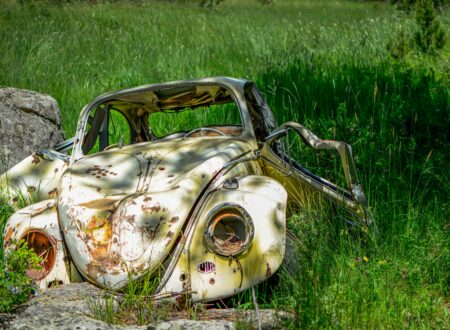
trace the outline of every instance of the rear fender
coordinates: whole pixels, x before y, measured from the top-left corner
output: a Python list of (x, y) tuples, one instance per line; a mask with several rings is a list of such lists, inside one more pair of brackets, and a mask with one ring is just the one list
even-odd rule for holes
[[(282, 262), (284, 255), (286, 231), (286, 210), (287, 194), (284, 188), (276, 181), (268, 177), (251, 175), (243, 177), (228, 178), (209, 196), (196, 218), (193, 230), (188, 234), (185, 247), (169, 279), (165, 284), (160, 293), (192, 291), (192, 301), (206, 301), (218, 299), (233, 295), (266, 280), (278, 269)], [(222, 209), (226, 211), (237, 209), (250, 219), (246, 237), (243, 250), (222, 251), (211, 243), (211, 225), (215, 223)]]
[(51, 199), (42, 201), (24, 208), (13, 214), (6, 223), (4, 235), (4, 249), (7, 254), (13, 251), (20, 240), (25, 240), (28, 244), (42, 259), (41, 266), (42, 270), (28, 270), (26, 274), (33, 279), (39, 289), (44, 290), (51, 286), (61, 284), (66, 284), (81, 279), (77, 271), (68, 260), (60, 229), (54, 200)]

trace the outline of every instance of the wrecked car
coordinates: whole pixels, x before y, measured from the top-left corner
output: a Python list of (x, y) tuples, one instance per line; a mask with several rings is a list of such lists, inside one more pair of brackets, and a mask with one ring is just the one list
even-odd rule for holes
[[(18, 241), (23, 240), (42, 258), (42, 269), (29, 271), (37, 286), (43, 290), (53, 285), (85, 280), (103, 288), (118, 290), (146, 273), (159, 276), (156, 292), (157, 297), (187, 296), (192, 301), (209, 301), (233, 295), (266, 280), (279, 268), (284, 258), (286, 239), (286, 220), (291, 212), (300, 212), (313, 204), (328, 203), (343, 214), (347, 222), (357, 226), (366, 225), (371, 222), (365, 196), (357, 178), (350, 145), (343, 142), (320, 139), (303, 126), (290, 121), (277, 128), (272, 112), (254, 83), (244, 80), (221, 77), (149, 85), (103, 94), (84, 107), (79, 117), (75, 136), (49, 150), (39, 150), (1, 176), (0, 183), (15, 205), (19, 199), (33, 194), (34, 203), (19, 210), (7, 221), (4, 234), (4, 249), (13, 250)], [(293, 134), (309, 149), (332, 149), (339, 157), (345, 183), (342, 187), (319, 176), (291, 156), (292, 148), (285, 140)]]

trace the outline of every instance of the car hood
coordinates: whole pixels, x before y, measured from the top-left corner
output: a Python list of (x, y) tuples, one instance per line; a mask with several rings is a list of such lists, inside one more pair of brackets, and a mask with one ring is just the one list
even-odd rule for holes
[(180, 233), (181, 229), (198, 197), (225, 164), (250, 148), (241, 140), (222, 137), (216, 138), (199, 138), (177, 139), (144, 143), (106, 151), (81, 159), (75, 163), (63, 174), (59, 189), (58, 210), (61, 224), (69, 251), (80, 272), (89, 280), (101, 286), (112, 288), (119, 288), (127, 283), (129, 276), (137, 277), (148, 271), (153, 272), (161, 265)]

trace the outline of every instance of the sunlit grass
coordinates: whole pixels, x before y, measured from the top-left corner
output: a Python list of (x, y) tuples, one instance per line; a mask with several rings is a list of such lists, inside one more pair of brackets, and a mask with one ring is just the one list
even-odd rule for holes
[(226, 1), (213, 12), (201, 9), (195, 4), (185, 5), (151, 1), (141, 5), (125, 4), (115, 4), (50, 6), (5, 4), (0, 15), (1, 28), (0, 33), (0, 67), (0, 84), (31, 89), (50, 94), (57, 99), (62, 110), (62, 122), (66, 132), (70, 137), (74, 133), (77, 116), (82, 106), (98, 95), (107, 91), (156, 82), (221, 75), (254, 79), (259, 70), (268, 67), (282, 55), (288, 63), (306, 48), (318, 49), (322, 52), (338, 53), (347, 52), (364, 42), (372, 54), (383, 51), (383, 43), (396, 19), (392, 7), (377, 4), (375, 10), (370, 6), (353, 3), (325, 2), (276, 1), (273, 6), (262, 6), (256, 1)]

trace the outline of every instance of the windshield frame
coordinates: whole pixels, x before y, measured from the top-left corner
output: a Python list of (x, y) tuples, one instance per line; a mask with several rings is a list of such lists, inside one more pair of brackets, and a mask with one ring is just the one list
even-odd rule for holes
[(244, 87), (249, 82), (245, 80), (223, 77), (216, 77), (197, 80), (188, 80), (140, 86), (108, 93), (101, 95), (85, 106), (82, 110), (79, 117), (72, 156), (71, 157), (70, 164), (86, 156), (83, 152), (82, 148), (84, 136), (87, 132), (87, 128), (90, 114), (103, 104), (118, 98), (145, 92), (151, 92), (165, 89), (166, 90), (173, 88), (204, 86), (215, 86), (222, 87), (228, 90), (232, 98), (238, 107), (241, 118), (242, 126), (242, 134), (238, 137), (246, 139), (255, 139), (254, 131), (248, 110), (244, 93)]

